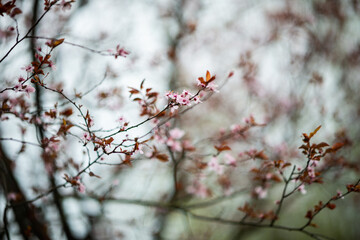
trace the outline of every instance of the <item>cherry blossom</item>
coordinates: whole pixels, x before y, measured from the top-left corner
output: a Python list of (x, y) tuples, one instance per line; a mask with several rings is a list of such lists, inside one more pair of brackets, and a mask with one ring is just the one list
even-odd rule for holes
[(183, 137), (185, 133), (184, 131), (179, 129), (180, 128), (175, 128), (169, 131), (169, 133), (170, 137), (174, 139), (179, 139)]
[(181, 144), (180, 142), (175, 140), (171, 138), (169, 138), (166, 142), (166, 144), (170, 147), (172, 151), (180, 152), (182, 149)]
[(29, 73), (33, 72), (34, 68), (32, 65), (27, 65), (27, 66), (20, 68), (23, 70), (24, 70)]
[(218, 163), (218, 159), (216, 157), (212, 157), (208, 164), (209, 169), (215, 172), (219, 175), (221, 175), (222, 174), (224, 170), (223, 166)]
[(126, 58), (130, 53), (123, 48), (125, 47), (121, 47), (120, 49), (120, 45), (117, 45), (116, 48), (115, 53), (113, 50), (109, 49), (108, 52), (113, 55), (114, 55), (115, 59), (116, 59), (120, 56)]
[(226, 160), (225, 163), (234, 167), (236, 167), (236, 159), (232, 156), (230, 154), (226, 153), (225, 156)]
[(194, 184), (187, 187), (186, 190), (188, 193), (192, 194), (201, 198), (205, 198), (209, 196), (209, 191), (205, 185), (200, 182), (200, 181), (197, 180), (193, 183)]
[(86, 141), (90, 141), (91, 139), (91, 137), (89, 133), (88, 132), (84, 132), (86, 133), (83, 133), (83, 135), (82, 139)]
[(31, 93), (35, 92), (35, 88), (29, 85), (26, 85), (25, 89), (24, 90), (29, 98), (30, 95), (28, 94)]
[(305, 185), (303, 184), (299, 186), (298, 191), (299, 191), (303, 194), (306, 194), (307, 192), (305, 188)]
[(80, 183), (79, 184), (77, 188), (80, 193), (85, 193), (86, 188), (84, 184)]
[(258, 186), (254, 188), (254, 192), (256, 196), (260, 199), (262, 199), (266, 198), (267, 194), (267, 190), (265, 189), (261, 186)]
[(73, 0), (69, 1), (61, 0), (60, 4), (59, 2), (61, 8), (62, 8), (63, 11), (70, 10), (71, 8), (71, 3), (75, 1)]

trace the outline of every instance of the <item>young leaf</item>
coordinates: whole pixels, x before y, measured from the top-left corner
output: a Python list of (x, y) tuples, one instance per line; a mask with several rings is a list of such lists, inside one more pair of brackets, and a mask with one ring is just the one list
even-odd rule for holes
[(321, 125), (317, 127), (314, 131), (310, 133), (309, 138), (310, 139), (314, 136), (321, 127)]
[(336, 208), (336, 205), (332, 203), (329, 203), (325, 206), (328, 208), (332, 210)]
[(53, 49), (54, 48), (63, 43), (64, 42), (64, 38), (56, 40), (53, 40), (52, 45)]
[(140, 86), (140, 89), (143, 89), (143, 85), (145, 81), (145, 79), (143, 79)]
[(89, 172), (89, 176), (94, 177), (101, 178), (101, 177), (95, 174), (91, 171)]
[(333, 151), (337, 151), (338, 150), (345, 145), (343, 144), (345, 143), (341, 143), (340, 142), (333, 144), (331, 148)]
[(168, 156), (165, 154), (156, 154), (155, 157), (159, 160), (163, 162), (167, 162), (168, 160)]
[(226, 151), (227, 150), (231, 150), (231, 148), (229, 146), (225, 145), (222, 145), (218, 146), (214, 146), (215, 149), (219, 152)]

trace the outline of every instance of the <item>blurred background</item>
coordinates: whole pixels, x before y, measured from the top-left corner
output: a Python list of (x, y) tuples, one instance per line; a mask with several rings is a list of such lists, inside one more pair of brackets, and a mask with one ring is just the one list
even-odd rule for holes
[[(196, 79), (209, 71), (215, 76), (219, 91), (194, 109), (183, 114), (171, 125), (185, 131), (185, 137), (204, 153), (212, 153), (205, 140), (244, 123), (252, 116), (266, 126), (253, 129), (248, 136), (239, 139), (232, 146), (232, 154), (234, 158), (251, 149), (263, 150), (272, 159), (280, 158), (295, 164), (303, 164), (305, 160), (298, 148), (302, 143), (300, 134), (312, 132), (317, 126), (323, 125), (313, 141), (320, 142), (346, 142), (348, 147), (341, 151), (338, 156), (327, 160), (339, 163), (324, 175), (324, 184), (310, 185), (305, 195), (296, 192), (286, 203), (278, 224), (298, 226), (306, 222), (305, 213), (321, 200), (325, 201), (335, 195), (337, 190), (346, 191), (345, 185), (353, 182), (359, 177), (360, 133), (360, 83), (360, 3), (356, 0), (315, 0), (311, 1), (291, 0), (121, 0), (76, 0), (69, 9), (58, 6), (43, 18), (32, 35), (41, 37), (64, 38), (68, 42), (105, 52), (119, 45), (131, 53), (125, 58), (108, 57), (68, 44), (61, 45), (52, 53), (55, 65), (46, 81), (51, 86), (61, 86), (69, 96), (92, 91), (76, 101), (90, 111), (99, 132), (118, 127), (117, 119), (122, 116), (132, 125), (140, 121), (138, 105), (129, 98), (128, 87), (138, 88), (144, 78), (146, 87), (151, 87), (162, 96), (169, 90), (182, 92), (184, 88), (196, 93)], [(94, 165), (91, 170), (102, 178), (85, 176), (82, 180), (86, 188), (86, 194), (79, 193), (72, 188), (58, 189), (58, 196), (49, 195), (33, 204), (39, 210), (52, 239), (308, 239), (304, 234), (277, 230), (247, 227), (203, 221), (177, 211), (153, 207), (151, 202), (201, 203), (205, 200), (186, 191), (186, 187), (174, 195), (171, 164), (149, 159), (139, 159), (130, 167), (119, 164), (119, 157), (110, 155), (100, 164)], [(29, 200), (62, 181), (63, 173), (76, 174), (75, 170), (67, 166), (70, 158), (74, 165), (86, 165), (88, 154), (79, 139), (80, 129), (72, 129), (71, 135), (62, 144), (56, 158), (56, 164), (60, 169), (50, 180), (41, 159), (41, 148), (28, 145), (24, 151), (20, 151), (22, 144), (1, 140), (1, 156), (11, 161), (14, 178)], [(282, 190), (281, 186), (274, 186), (266, 198), (253, 200), (251, 196), (251, 163), (243, 162), (234, 171), (226, 172), (226, 177), (231, 183), (231, 194), (225, 191), (214, 174), (208, 173), (202, 181), (212, 193), (207, 199), (224, 199), (218, 203), (195, 208), (193, 212), (229, 219), (241, 219), (241, 213), (236, 209), (249, 200), (264, 209), (272, 209)], [(338, 200), (336, 209), (322, 212), (315, 221), (318, 227), (310, 230), (337, 239), (360, 239), (359, 220), (359, 197), (354, 194), (343, 200)], [(20, 69), (32, 61), (35, 46), (45, 46), (46, 39), (26, 39), (0, 65), (2, 88), (16, 85), (18, 76), (27, 74)], [(32, 142), (38, 142), (39, 130), (11, 115), (9, 120), (2, 119), (0, 126), (1, 137), (24, 138)], [(20, 35), (24, 35), (43, 12), (43, 1), (19, 1), (15, 2), (23, 13), (17, 17)], [(14, 20), (6, 16), (0, 18), (0, 56), (4, 55), (13, 44), (16, 34), (8, 26), (15, 26)], [(64, 100), (54, 93), (37, 89), (36, 96), (40, 98), (43, 112), (53, 108), (56, 102), (64, 105)], [(185, 187), (200, 178), (186, 164), (179, 172), (179, 180)], [(14, 239), (21, 239), (15, 213), (8, 211), (10, 232)], [(3, 215), (7, 196), (4, 177), (0, 201), (0, 214)], [(148, 132), (152, 125), (148, 124), (129, 132), (131, 138)], [(46, 129), (46, 137), (54, 134), (59, 124), (55, 122)], [(37, 111), (35, 98), (23, 98), (29, 103), (31, 111)], [(188, 158), (189, 162), (207, 157), (194, 155)], [(110, 197), (102, 202), (96, 195)], [(161, 96), (159, 106), (167, 104)], [(73, 121), (81, 121), (75, 113)], [(18, 94), (10, 92), (6, 97)]]

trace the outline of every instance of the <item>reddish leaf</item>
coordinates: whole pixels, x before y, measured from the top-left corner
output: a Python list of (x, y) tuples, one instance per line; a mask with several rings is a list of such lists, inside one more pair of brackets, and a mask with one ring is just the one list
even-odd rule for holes
[(309, 138), (310, 139), (314, 136), (321, 127), (321, 125), (317, 127), (314, 131), (310, 133)]
[(54, 48), (58, 46), (64, 42), (64, 38), (60, 39), (58, 39), (52, 40), (50, 44), (47, 44), (48, 46)]
[(128, 88), (132, 89), (128, 91), (132, 94), (136, 94), (140, 93), (140, 91), (134, 88), (130, 87)]
[(14, 17), (17, 15), (22, 13), (22, 11), (18, 8), (14, 8), (11, 13), (10, 16), (11, 17), (13, 18)]
[(336, 205), (332, 203), (329, 203), (325, 206), (332, 210), (336, 208)]
[(309, 226), (316, 228), (318, 227), (318, 225), (314, 223), (310, 223)]
[(110, 138), (105, 140), (104, 142), (106, 145), (110, 145), (113, 141), (114, 140), (111, 136)]
[(320, 142), (322, 143), (316, 144), (315, 148), (321, 148), (329, 146), (330, 145), (324, 142)]
[(122, 163), (127, 165), (131, 167), (132, 167), (131, 158), (131, 156), (130, 155), (126, 155), (125, 160), (124, 159)]
[(95, 174), (91, 171), (89, 172), (89, 176), (94, 177), (101, 178), (101, 177)]
[(255, 158), (258, 158), (264, 160), (268, 160), (268, 156), (263, 152), (265, 151), (261, 151), (255, 154)]
[(333, 144), (331, 148), (333, 151), (337, 151), (338, 150), (345, 145), (343, 144), (345, 143), (339, 143), (341, 142)]
[(303, 133), (303, 142), (308, 143), (310, 139), (308, 135), (305, 133)]
[(312, 210), (311, 210), (307, 211), (307, 212), (305, 216), (307, 218), (312, 219), (313, 215)]
[(73, 112), (72, 108), (68, 108), (64, 110), (65, 111), (60, 112), (60, 116), (61, 115), (68, 117), (72, 115), (73, 113)]
[(168, 155), (164, 154), (156, 154), (155, 157), (159, 160), (163, 162), (167, 162), (168, 160)]
[(143, 89), (143, 84), (144, 86), (145, 79), (143, 79), (140, 85), (140, 89)]
[(304, 149), (306, 152), (308, 150), (308, 146), (304, 145), (302, 145), (298, 148), (300, 149)]
[(231, 148), (229, 146), (225, 145), (222, 145), (218, 146), (214, 146), (215, 149), (219, 152), (226, 151), (227, 150), (231, 150)]

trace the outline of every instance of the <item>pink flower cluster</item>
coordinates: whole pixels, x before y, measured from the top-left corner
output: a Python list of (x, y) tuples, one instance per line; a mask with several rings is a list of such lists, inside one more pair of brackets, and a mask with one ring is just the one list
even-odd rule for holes
[(119, 122), (120, 126), (120, 128), (124, 128), (129, 124), (129, 120), (128, 122), (123, 116), (121, 116), (116, 120)]
[(215, 172), (219, 175), (223, 174), (224, 170), (224, 166), (219, 164), (218, 159), (216, 157), (212, 157), (208, 164), (209, 169)]
[(178, 140), (180, 139), (184, 136), (185, 132), (177, 128), (175, 128), (169, 131), (169, 136), (166, 142), (167, 146), (169, 146), (170, 147), (172, 151), (179, 152), (182, 150), (181, 142)]
[(257, 186), (256, 188), (255, 186), (254, 192), (253, 192), (257, 198), (262, 199), (266, 198), (267, 194), (267, 189), (262, 187), (263, 186)]
[(27, 65), (27, 66), (21, 68), (21, 69), (26, 71), (28, 73), (32, 73), (34, 69), (35, 68), (31, 65)]
[(201, 103), (200, 98), (199, 96), (195, 96), (188, 91), (186, 90), (182, 90), (184, 91), (180, 94), (170, 91), (165, 94), (165, 97), (169, 100), (174, 104), (173, 106), (176, 110), (180, 104), (181, 107), (182, 106), (191, 106), (192, 103), (196, 104)]
[(29, 85), (26, 85), (22, 83), (26, 80), (24, 78), (20, 76), (18, 80), (19, 83), (14, 86), (14, 91), (17, 92), (25, 92), (29, 98), (30, 95), (28, 94), (35, 92), (35, 88)]
[(198, 180), (197, 180), (193, 183), (194, 184), (187, 187), (186, 190), (188, 193), (192, 194), (201, 198), (205, 198), (209, 196), (210, 195), (209, 192), (208, 188), (202, 183)]
[(68, 1), (62, 0), (61, 1), (59, 4), (63, 11), (70, 10), (71, 8), (71, 3), (76, 2), (73, 0)]
[(202, 83), (201, 81), (197, 80), (197, 86), (198, 86), (207, 90), (214, 92), (219, 92), (218, 87), (218, 85), (217, 85), (212, 82), (211, 82), (207, 84)]
[[(182, 141), (181, 138), (185, 135), (184, 131), (178, 128), (173, 128), (166, 133), (164, 129), (156, 129), (154, 133), (156, 134), (154, 136), (156, 141), (162, 144), (166, 144), (172, 151), (176, 152), (180, 152), (185, 148), (190, 148), (193, 146), (188, 142), (190, 141)], [(169, 123), (165, 124), (167, 127), (171, 127)]]
[(81, 193), (85, 193), (86, 188), (84, 184), (80, 181), (80, 177), (78, 176), (76, 177), (74, 177), (73, 180), (72, 184), (75, 186), (76, 186), (77, 190)]
[(82, 140), (86, 142), (92, 141), (91, 140), (91, 135), (87, 132), (83, 133), (83, 135)]
[(120, 56), (126, 58), (128, 54), (129, 55), (130, 54), (126, 49), (125, 51), (124, 47), (120, 47), (120, 45), (118, 45), (117, 44), (116, 49), (114, 52), (112, 49), (106, 50), (112, 55), (114, 55), (115, 59)]

